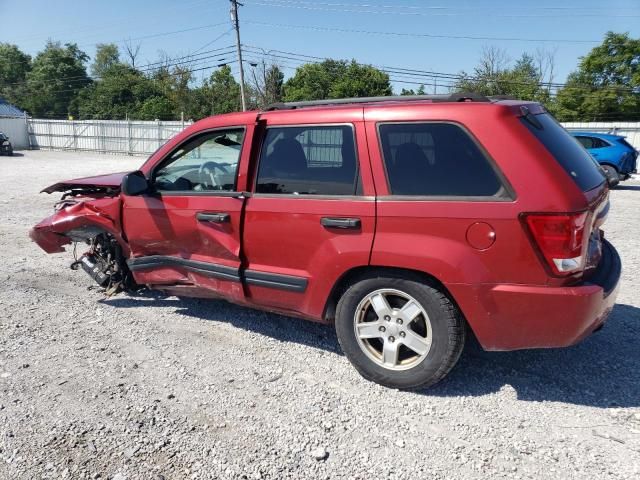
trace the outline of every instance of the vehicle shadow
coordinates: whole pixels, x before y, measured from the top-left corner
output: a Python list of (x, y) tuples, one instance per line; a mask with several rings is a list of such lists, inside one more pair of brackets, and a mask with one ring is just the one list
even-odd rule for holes
[(625, 190), (640, 191), (640, 185), (618, 185), (612, 190)]
[(135, 294), (124, 295), (100, 300), (101, 303), (119, 308), (131, 308), (147, 306), (168, 308), (174, 313), (207, 321), (215, 321), (227, 323), (241, 329), (261, 334), (278, 340), (295, 342), (300, 344), (333, 352), (343, 355), (338, 344), (334, 329), (326, 325), (303, 320), (303, 319), (276, 314), (235, 305), (224, 300), (191, 298), (183, 297), (167, 297), (156, 291), (144, 290)]
[(427, 395), (450, 396), (470, 395), (477, 396), (496, 392), (505, 388), (512, 389), (520, 400), (537, 401), (553, 401), (599, 407), (640, 407), (640, 308), (628, 305), (617, 304), (602, 330), (592, 335), (576, 346), (561, 349), (527, 350), (511, 352), (485, 352), (473, 341), (469, 342), (457, 366), (443, 382), (422, 393)]
[[(422, 395), (450, 397), (487, 395), (507, 389), (514, 391), (518, 399), (528, 401), (553, 401), (598, 407), (639, 407), (640, 401), (640, 308), (628, 305), (617, 304), (604, 328), (576, 346), (562, 349), (526, 350), (511, 352), (484, 352), (474, 339), (469, 340), (457, 366), (443, 381), (433, 387), (415, 392)], [(204, 320), (230, 323), (236, 327), (283, 341), (294, 342), (342, 355), (334, 330), (329, 326), (237, 306), (222, 300), (209, 300), (169, 297), (153, 292), (146, 292), (133, 296), (124, 296), (101, 300), (106, 304), (119, 308), (141, 307), (145, 305), (168, 308), (179, 314)]]
[(14, 151), (12, 155), (9, 157), (8, 158), (22, 157), (25, 155), (19, 152)]

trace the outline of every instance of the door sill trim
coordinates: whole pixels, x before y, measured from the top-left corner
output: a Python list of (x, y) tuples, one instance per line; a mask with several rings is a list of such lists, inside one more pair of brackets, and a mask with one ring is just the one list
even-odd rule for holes
[(242, 274), (238, 268), (207, 262), (199, 261), (177, 257), (160, 255), (131, 258), (126, 263), (132, 272), (165, 267), (180, 267), (192, 272), (211, 277), (240, 282), (251, 285), (302, 293), (306, 290), (309, 280), (303, 277), (251, 270), (245, 270)]
[(131, 271), (137, 271), (155, 268), (170, 267), (181, 267), (193, 272), (212, 277), (235, 281), (240, 281), (239, 269), (232, 267), (216, 264), (170, 256), (154, 255), (150, 256), (132, 258), (127, 261), (128, 266)]
[(247, 284), (291, 291), (296, 292), (305, 292), (308, 282), (306, 278), (302, 277), (265, 272), (250, 270), (244, 270), (244, 279)]

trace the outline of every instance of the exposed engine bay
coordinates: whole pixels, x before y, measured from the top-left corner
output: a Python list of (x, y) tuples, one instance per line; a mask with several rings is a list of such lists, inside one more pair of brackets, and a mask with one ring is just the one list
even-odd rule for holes
[[(104, 288), (106, 296), (111, 296), (123, 291), (134, 291), (139, 289), (132, 276), (127, 264), (120, 245), (114, 237), (107, 233), (101, 233), (84, 241), (89, 245), (89, 250), (83, 254), (71, 264), (71, 268), (75, 270), (81, 267), (99, 286)], [(72, 236), (76, 232), (69, 232)]]

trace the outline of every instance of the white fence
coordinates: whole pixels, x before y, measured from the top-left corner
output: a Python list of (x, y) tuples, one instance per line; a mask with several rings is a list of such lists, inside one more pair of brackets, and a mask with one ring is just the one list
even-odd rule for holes
[(31, 148), (40, 149), (69, 150), (136, 155), (143, 155), (152, 153), (169, 139), (184, 129), (191, 122), (171, 121), (166, 122), (158, 121), (120, 121), (98, 120), (75, 121), (67, 120), (29, 119), (27, 124)]
[(6, 134), (12, 144), (14, 149), (24, 149), (29, 148), (29, 139), (27, 133), (27, 126), (28, 118), (22, 117), (0, 117), (0, 131)]
[[(99, 120), (77, 121), (38, 119), (10, 118), (12, 119), (0, 119), (0, 131), (4, 131), (10, 137), (16, 148), (24, 148), (89, 151), (136, 155), (148, 155), (192, 122), (174, 121), (167, 122), (155, 121), (117, 121)], [(579, 130), (624, 135), (635, 148), (640, 150), (640, 122), (569, 122), (562, 125), (569, 130)]]

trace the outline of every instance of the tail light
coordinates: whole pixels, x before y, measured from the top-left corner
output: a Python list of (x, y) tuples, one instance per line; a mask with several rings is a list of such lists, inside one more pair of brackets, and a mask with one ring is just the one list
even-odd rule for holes
[(587, 212), (559, 214), (523, 214), (524, 222), (530, 233), (540, 253), (554, 274), (560, 276), (570, 275), (584, 268), (585, 254), (584, 250), (587, 218)]

